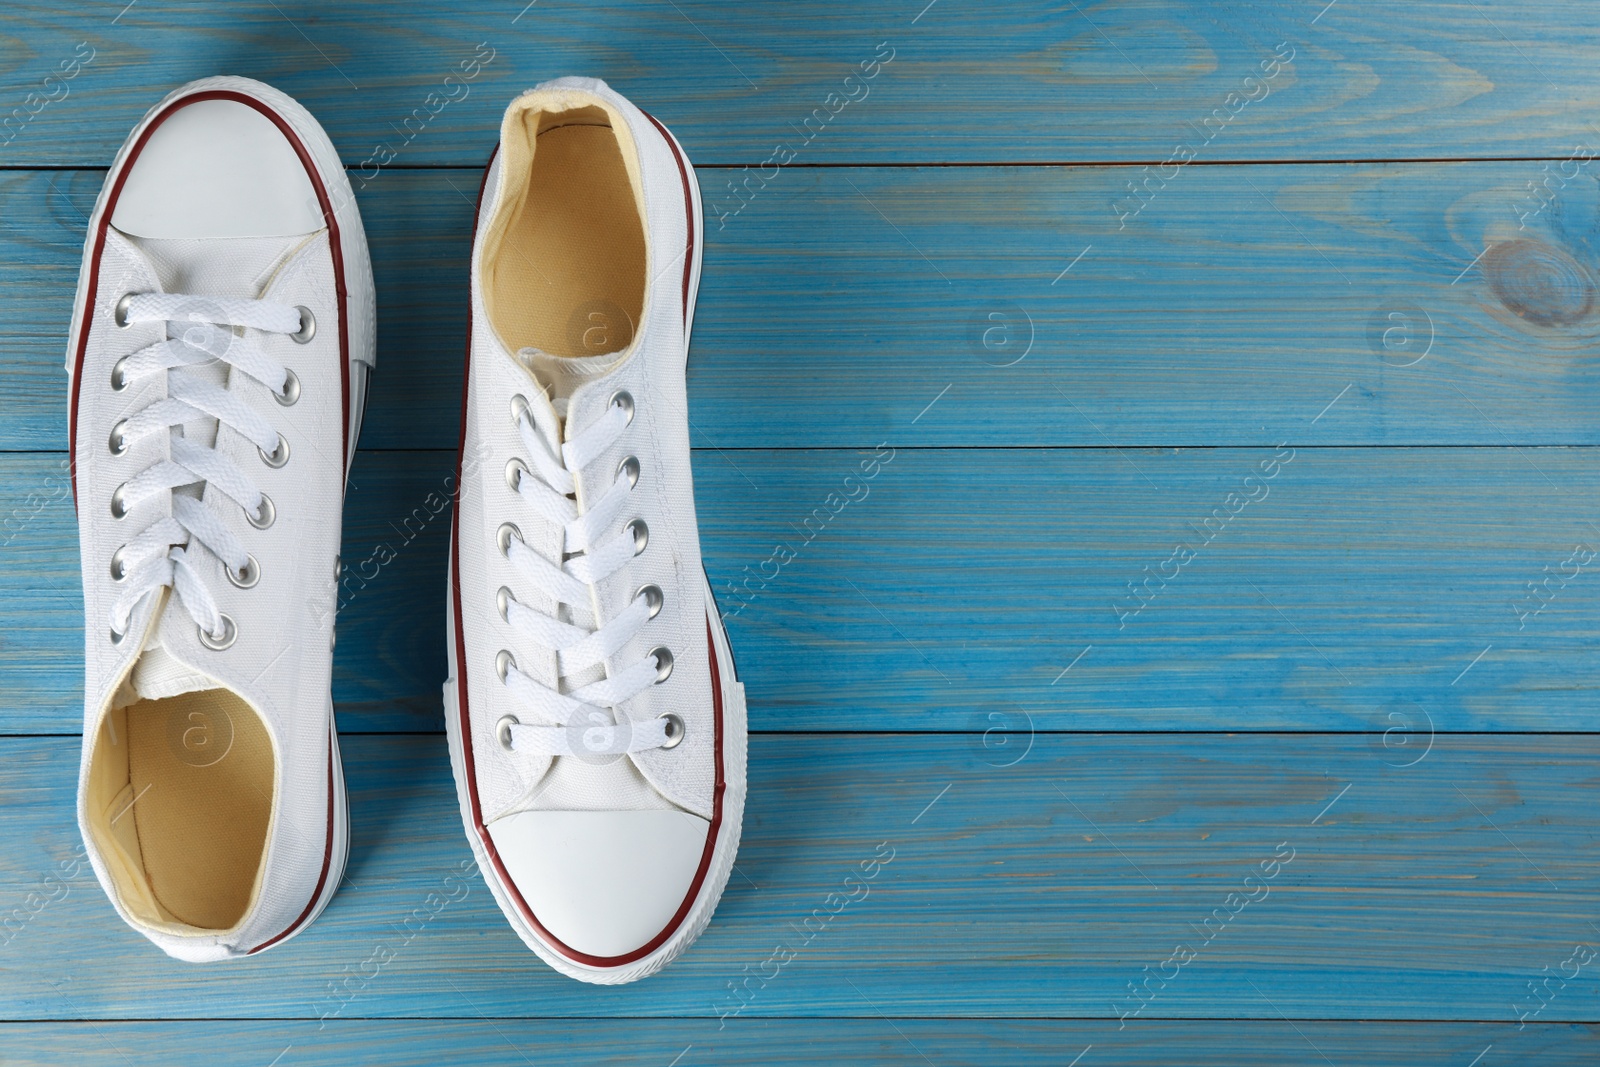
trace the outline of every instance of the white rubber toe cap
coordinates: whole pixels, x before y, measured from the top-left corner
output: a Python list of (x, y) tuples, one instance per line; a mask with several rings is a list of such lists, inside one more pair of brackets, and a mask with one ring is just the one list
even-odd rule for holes
[(642, 948), (667, 927), (690, 891), (703, 854), (709, 823), (700, 817), (676, 810), (638, 811), (532, 811), (506, 816), (487, 829), (515, 887), (545, 930), (569, 948), (593, 957), (620, 957)]
[(147, 238), (227, 238), (292, 236), (314, 232), (323, 226), (315, 191), (291, 142), (270, 118), (253, 108), (231, 99), (202, 100), (179, 108), (154, 129), (130, 169), (110, 223), (124, 233)]

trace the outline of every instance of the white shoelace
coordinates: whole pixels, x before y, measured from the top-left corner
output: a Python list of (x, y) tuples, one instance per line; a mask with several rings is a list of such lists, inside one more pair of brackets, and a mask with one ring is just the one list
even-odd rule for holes
[[(176, 488), (204, 483), (236, 502), (257, 529), (272, 525), (275, 506), (229, 457), (170, 432), (195, 419), (212, 418), (255, 443), (268, 466), (282, 466), (288, 457), (288, 442), (242, 397), (188, 371), (217, 360), (261, 383), (285, 407), (299, 397), (299, 382), (289, 370), (264, 355), (249, 330), (309, 336), (308, 311), (272, 302), (152, 293), (124, 297), (118, 308), (118, 323), (165, 322), (172, 337), (123, 358), (113, 370), (112, 388), (119, 389), (148, 376), (167, 373), (167, 395), (116, 424), (108, 444), (119, 455), (143, 437), (170, 434), (170, 458), (151, 465), (119, 487), (112, 497), (112, 514), (120, 518), (151, 498), (171, 493), (171, 513), (130, 539), (112, 558), (112, 577), (128, 586), (112, 607), (111, 630), (114, 642), (124, 637), (135, 609), (147, 597), (170, 586), (213, 648), (231, 643), (235, 629), (188, 557), (197, 544), (217, 556), (238, 585), (254, 584), (258, 567), (236, 535), (196, 497), (172, 492)], [(238, 337), (232, 327), (248, 331)]]
[[(563, 528), (563, 563), (558, 566), (526, 545), (513, 523), (500, 526), (499, 545), (522, 575), (556, 603), (589, 613), (592, 589), (642, 551), (649, 532), (635, 519), (607, 538), (622, 516), (638, 474), (637, 464), (621, 466), (611, 485), (580, 515), (573, 499), (576, 473), (593, 462), (614, 443), (634, 416), (631, 397), (619, 392), (601, 417), (556, 450), (559, 433), (552, 410), (525, 404), (516, 421), (529, 460), (517, 467), (515, 491), (544, 519)], [(542, 724), (525, 724), (508, 715), (496, 725), (500, 743), (508, 749), (545, 755), (612, 755), (674, 746), (682, 735), (682, 722), (671, 716), (634, 724), (622, 709), (625, 703), (668, 675), (672, 663), (670, 652), (662, 647), (613, 675), (564, 693), (545, 685), (518, 669), (509, 653), (501, 653), (499, 667), (504, 684)], [(530, 608), (502, 589), (498, 605), (505, 620), (527, 638), (556, 653), (558, 676), (569, 679), (602, 663), (627, 644), (661, 608), (661, 590), (646, 586), (616, 618), (592, 630)]]

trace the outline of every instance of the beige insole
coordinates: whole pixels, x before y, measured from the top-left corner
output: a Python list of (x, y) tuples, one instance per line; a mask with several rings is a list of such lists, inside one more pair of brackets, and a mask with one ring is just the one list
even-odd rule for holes
[(207, 930), (225, 930), (236, 926), (249, 906), (264, 851), (272, 807), (275, 762), (271, 740), (256, 712), (240, 698), (223, 690), (206, 690), (158, 700), (142, 700), (112, 714), (101, 733), (92, 768), (90, 806), (103, 822), (102, 843), (117, 842), (122, 862), (111, 865), (129, 907), (142, 912), (154, 899), (159, 919)]
[[(565, 358), (619, 352), (631, 341), (642, 310), (647, 268), (643, 227), (617, 139), (608, 125), (571, 124), (550, 127), (537, 135), (525, 195), (487, 266), (490, 314), (499, 336), (513, 352), (529, 346)], [(571, 121), (571, 116), (544, 116), (542, 121)]]

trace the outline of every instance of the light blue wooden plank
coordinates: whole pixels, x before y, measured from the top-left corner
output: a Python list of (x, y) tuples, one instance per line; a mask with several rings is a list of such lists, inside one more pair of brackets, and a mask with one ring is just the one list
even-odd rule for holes
[[(1572, 444), (1600, 442), (1596, 285), (1600, 188), (1590, 163), (1541, 211), (1525, 189), (1541, 165), (1529, 163), (1196, 167), (1184, 170), (1124, 224), (1112, 210), (1131, 172), (1126, 168), (897, 168), (795, 171), (720, 229), (712, 219), (690, 366), (693, 437), (697, 447), (828, 447), (985, 445), (1464, 444)], [(372, 448), (453, 447), (457, 441), (469, 226), (476, 178), (470, 171), (389, 174), (360, 198), (372, 239), (379, 298), (379, 364), (362, 444)], [(61, 364), (85, 221), (102, 178), (100, 172), (0, 173), (0, 200), (8, 214), (0, 251), (0, 448), (65, 449), (65, 384)]]
[[(987, 730), (997, 722), (1055, 730), (1387, 730), (1392, 712), (1443, 730), (1592, 730), (1597, 699), (1600, 541), (1589, 503), (1600, 494), (1600, 458), (1594, 449), (1296, 449), (1284, 450), (940, 450), (696, 453), (697, 499), (707, 566), (727, 620), (757, 730)], [(334, 696), (348, 730), (439, 730), (450, 457), (447, 453), (361, 453), (348, 502)], [(9, 732), (74, 732), (81, 719), (81, 602), (74, 522), (56, 455), (0, 457), (0, 616), (0, 684)]]
[[(119, 922), (80, 860), (74, 865), (77, 744), (73, 738), (0, 739), (0, 889), (12, 931), (0, 954), (0, 1017), (45, 1020), (129, 1017), (654, 1016), (711, 1018), (812, 1016), (1069, 1017), (1116, 1021), (1137, 1006), (1127, 987), (1154, 972), (1143, 1016), (1169, 1018), (1453, 1019), (1511, 1023), (1534, 1001), (1526, 983), (1562, 973), (1576, 946), (1600, 943), (1600, 853), (1594, 838), (1595, 736), (1439, 736), (1422, 760), (1371, 735), (1038, 736), (1028, 752), (1000, 756), (977, 736), (754, 736), (750, 793), (738, 868), (708, 932), (668, 970), (639, 984), (601, 991), (551, 972), (516, 940), (480, 883), (451, 878), (468, 858), (442, 737), (349, 737), (344, 747), (354, 827), (348, 882), (316, 925), (279, 949), (221, 968), (173, 962)], [(1600, 989), (1592, 962), (1550, 993), (1536, 1023), (1600, 1020)], [(1185, 965), (1166, 963), (1180, 944), (1198, 954)]]
[(1597, 1037), (1594, 1027), (1471, 1023), (1353, 1023), (1318, 1021), (1147, 1021), (1118, 1033), (1110, 1024), (1076, 1021), (827, 1019), (736, 1020), (725, 1028), (701, 1020), (464, 1020), (341, 1020), (326, 1024), (284, 1021), (55, 1023), (12, 1024), (0, 1030), (0, 1040), (13, 1067), (54, 1067), (66, 1061), (84, 1067), (144, 1065), (236, 1064), (260, 1067), (280, 1055), (279, 1067), (339, 1067), (377, 1062), (389, 1067), (434, 1067), (442, 1063), (468, 1063), (481, 1067), (577, 1067), (640, 1063), (697, 1067), (709, 1064), (763, 1064), (769, 1067), (802, 1067), (821, 1062), (907, 1067), (1000, 1067), (1069, 1062), (1080, 1053), (1084, 1065), (1113, 1062), (1131, 1067), (1269, 1067), (1294, 1062), (1360, 1063), (1369, 1067), (1409, 1067), (1420, 1062), (1465, 1064), (1488, 1047), (1543, 1067), (1588, 1067), (1595, 1061)]
[[(916, 0), (866, 7), (837, 0), (799, 4), (637, 3), (449, 6), (371, 1), (333, 5), (241, 3), (218, 7), (64, 3), (56, 1), (9, 12), (0, 43), (0, 98), (24, 114), (0, 160), (15, 165), (102, 164), (143, 111), (174, 84), (223, 71), (266, 79), (298, 97), (327, 125), (346, 162), (354, 166), (386, 146), (400, 164), (480, 163), (507, 99), (528, 85), (565, 73), (601, 76), (673, 125), (691, 152), (709, 162), (758, 165), (784, 143), (804, 162), (1166, 160), (1180, 142), (1191, 141), (1211, 159), (1294, 159), (1565, 155), (1574, 140), (1589, 139), (1600, 98), (1592, 57), (1600, 39), (1600, 13), (1580, 0), (1544, 0), (1507, 9), (1445, 3), (1231, 6), (1148, 0), (1078, 4), (932, 5)], [(71, 81), (45, 82), (62, 60), (94, 56)], [(1274, 79), (1261, 81), (1262, 66), (1280, 45), (1293, 59)], [(865, 83), (844, 80), (876, 55), (893, 58)], [(1201, 124), (1220, 110), (1209, 144)]]

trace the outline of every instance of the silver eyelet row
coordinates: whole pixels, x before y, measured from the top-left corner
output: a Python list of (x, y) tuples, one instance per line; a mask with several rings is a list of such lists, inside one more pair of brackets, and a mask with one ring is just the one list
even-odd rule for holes
[[(237, 639), (238, 626), (228, 614), (221, 614), (222, 633), (214, 634), (197, 627), (199, 642), (208, 649), (222, 651), (232, 646)], [(231, 584), (242, 589), (252, 588), (260, 581), (260, 562), (251, 554), (240, 572), (224, 565), (223, 571)], [(246, 520), (256, 529), (265, 529), (274, 524), (276, 513), (272, 500), (263, 493), (261, 507), (254, 513), (246, 512)], [(293, 406), (302, 394), (298, 376), (289, 370), (282, 390), (273, 392), (274, 399), (282, 406)], [(280, 433), (277, 445), (271, 453), (257, 448), (264, 463), (271, 468), (281, 468), (289, 461), (290, 449), (287, 439)], [(126, 435), (127, 418), (116, 422), (108, 438), (108, 447), (113, 457), (125, 454), (131, 446)], [(316, 320), (308, 308), (300, 306), (301, 328), (289, 337), (304, 345), (315, 336)], [(129, 314), (132, 300), (138, 294), (130, 292), (122, 295), (114, 306), (113, 317), (117, 328), (130, 327)], [(126, 546), (122, 546), (111, 557), (109, 570), (113, 581), (120, 582), (127, 578)], [(114, 519), (124, 518), (129, 510), (126, 498), (127, 483), (123, 483), (112, 494), (110, 509)], [(126, 370), (127, 356), (113, 366), (110, 385), (113, 391), (123, 391), (129, 383)], [(120, 645), (128, 635), (113, 628), (109, 632), (112, 645)]]
[[(681, 717), (675, 713), (665, 712), (657, 717), (666, 721), (665, 742), (660, 747), (666, 750), (674, 749), (681, 743), (686, 735), (686, 727)], [(502, 749), (509, 751), (513, 749), (511, 728), (522, 724), (515, 715), (507, 714), (500, 717), (496, 722), (495, 731), (496, 738)]]
[[(662, 749), (676, 749), (686, 735), (686, 725), (677, 713), (666, 712), (657, 717), (666, 720), (666, 739)], [(664, 605), (664, 593), (658, 585), (646, 584), (635, 592), (634, 599), (645, 599), (649, 619), (656, 618)], [(656, 646), (647, 654), (656, 661), (656, 685), (665, 682), (673, 673), (674, 657), (666, 646)], [(644, 552), (649, 542), (649, 527), (641, 517), (628, 522), (625, 530), (633, 537), (635, 557)], [(498, 743), (508, 752), (512, 749), (511, 727), (522, 724), (516, 716), (508, 714), (496, 721), (495, 732)], [(497, 529), (496, 542), (501, 553), (508, 556), (512, 539), (523, 541), (522, 531), (514, 524), (506, 521)], [(628, 481), (630, 489), (638, 484), (641, 468), (638, 458), (630, 454), (618, 464), (617, 477)], [(519, 491), (521, 477), (530, 470), (520, 458), (513, 457), (505, 466), (504, 478), (509, 489)], [(510, 671), (517, 668), (511, 651), (502, 649), (496, 655), (495, 670), (503, 684)], [(611, 396), (607, 405), (622, 408), (631, 424), (635, 411), (633, 399), (628, 392), (620, 390)], [(509, 606), (516, 601), (509, 587), (501, 586), (496, 593), (496, 610), (503, 620), (509, 621)], [(529, 403), (525, 396), (515, 393), (510, 400), (510, 414), (513, 422), (520, 422), (528, 411)]]

